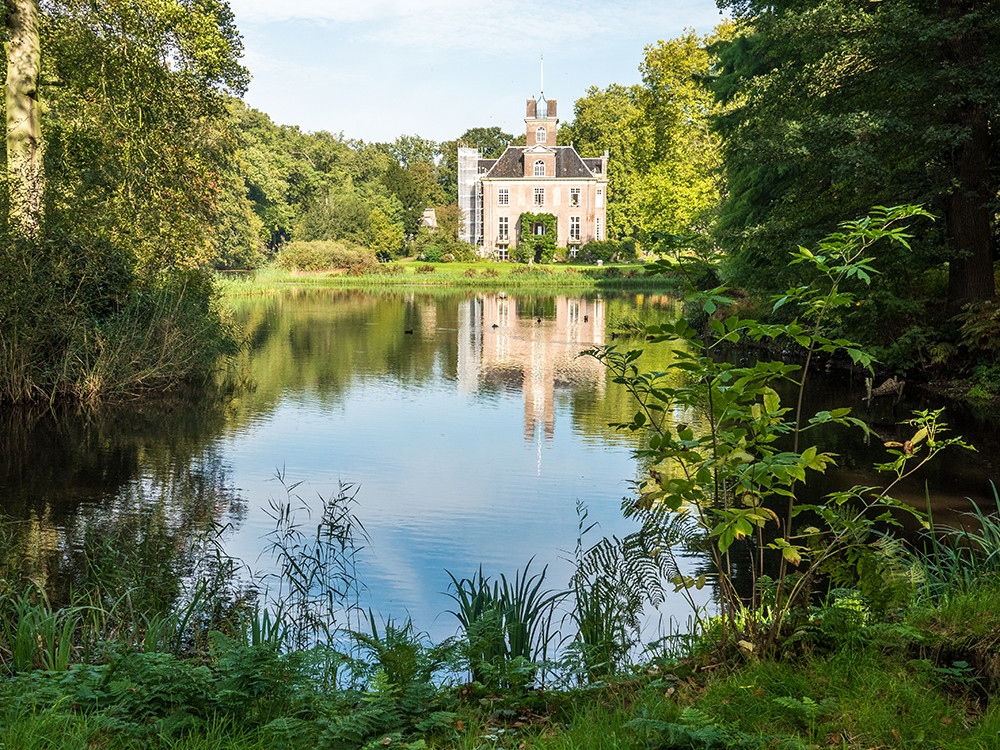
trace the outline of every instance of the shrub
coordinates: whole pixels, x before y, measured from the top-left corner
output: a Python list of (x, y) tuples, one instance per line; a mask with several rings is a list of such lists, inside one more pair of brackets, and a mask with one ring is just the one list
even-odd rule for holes
[(464, 271), (464, 276), (468, 278), (472, 278), (477, 277), (478, 273), (476, 269), (471, 268)]
[(429, 264), (424, 264), (416, 267), (415, 272), (419, 274), (427, 274), (432, 273), (436, 270), (434, 266)]
[(374, 252), (343, 240), (331, 241), (294, 241), (283, 246), (277, 257), (278, 264), (283, 268), (307, 271), (329, 270), (343, 268), (354, 274), (370, 272), (376, 268), (378, 262)]

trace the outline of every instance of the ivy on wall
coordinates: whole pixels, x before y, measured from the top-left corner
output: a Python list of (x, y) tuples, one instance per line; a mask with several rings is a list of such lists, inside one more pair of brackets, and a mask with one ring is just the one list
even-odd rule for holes
[[(518, 244), (512, 255), (516, 260), (524, 262), (531, 260), (542, 263), (550, 263), (554, 258), (557, 238), (556, 217), (549, 213), (522, 213), (519, 219), (520, 223), (519, 239)], [(536, 233), (538, 226), (544, 226), (544, 232)]]

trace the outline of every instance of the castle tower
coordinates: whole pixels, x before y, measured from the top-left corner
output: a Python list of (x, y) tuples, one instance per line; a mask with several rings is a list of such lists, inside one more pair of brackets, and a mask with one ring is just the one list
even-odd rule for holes
[(542, 93), (538, 100), (527, 98), (526, 115), (526, 143), (528, 147), (540, 145), (553, 149), (556, 145), (558, 120), (557, 116), (556, 99), (546, 100)]

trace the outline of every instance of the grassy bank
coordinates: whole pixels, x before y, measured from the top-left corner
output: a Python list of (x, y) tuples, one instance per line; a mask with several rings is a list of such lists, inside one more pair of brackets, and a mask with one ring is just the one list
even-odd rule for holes
[[(455, 613), (479, 613), (445, 643), (432, 644), (410, 624), (370, 614), (355, 630), (317, 631), (319, 598), (303, 591), (309, 602), (289, 596), (265, 611), (233, 587), (233, 562), (218, 557), (193, 580), (184, 580), (185, 565), (152, 553), (147, 543), (128, 550), (99, 538), (88, 549), (87, 572), (72, 602), (53, 606), (34, 583), (15, 574), (29, 562), (6, 556), (0, 590), (0, 732), (5, 750), (48, 748), (455, 748), (622, 749), (824, 748), (990, 750), (1000, 734), (1000, 520), (981, 514), (969, 519), (976, 532), (943, 530), (902, 554), (893, 586), (908, 588), (898, 607), (879, 612), (855, 592), (832, 591), (800, 614), (775, 653), (760, 659), (714, 641), (714, 626), (695, 636), (670, 636), (607, 662), (577, 646), (584, 620), (578, 596), (546, 590), (544, 576), (524, 570), (494, 583), (479, 576), (454, 582)], [(302, 575), (321, 584), (332, 560), (313, 564), (313, 542), (334, 540), (352, 554), (349, 493), (328, 500), (315, 538), (286, 513), (279, 514), (278, 559), (288, 562), (280, 576), (289, 592)], [(16, 550), (16, 527), (0, 523), (7, 550)], [(534, 633), (563, 647), (543, 656)], [(627, 635), (604, 618), (603, 635)], [(144, 582), (156, 567), (156, 587)]]
[[(748, 660), (735, 655), (727, 662), (690, 653), (677, 658), (653, 657), (601, 681), (582, 686), (489, 687), (438, 673), (449, 646), (428, 647), (406, 626), (392, 632), (383, 625), (356, 641), (364, 651), (360, 660), (319, 647), (303, 651), (283, 651), (272, 643), (254, 642), (253, 635), (214, 635), (206, 654), (180, 654), (139, 644), (105, 644), (101, 658), (82, 661), (77, 650), (67, 648), (68, 662), (12, 667), (18, 643), (4, 642), (5, 677), (0, 684), (0, 730), (5, 750), (44, 748), (245, 748), (535, 748), (557, 750), (572, 748), (937, 748), (979, 750), (995, 749), (1000, 730), (1000, 703), (996, 702), (1000, 590), (995, 577), (963, 595), (918, 607), (901, 619), (853, 626), (815, 627), (776, 659)], [(51, 633), (42, 622), (36, 639), (46, 643)], [(64, 633), (75, 618), (69, 613), (56, 628)]]
[(230, 296), (269, 294), (289, 285), (320, 285), (349, 287), (440, 286), (491, 289), (534, 288), (569, 288), (587, 290), (606, 288), (619, 289), (667, 289), (678, 288), (674, 280), (662, 277), (648, 277), (643, 266), (634, 264), (604, 266), (561, 264), (528, 266), (516, 263), (496, 263), (487, 261), (442, 263), (434, 264), (408, 259), (390, 264), (382, 264), (373, 272), (353, 274), (342, 269), (313, 272), (297, 272), (274, 267), (268, 267), (245, 273), (222, 274), (218, 275), (218, 285), (223, 295)]

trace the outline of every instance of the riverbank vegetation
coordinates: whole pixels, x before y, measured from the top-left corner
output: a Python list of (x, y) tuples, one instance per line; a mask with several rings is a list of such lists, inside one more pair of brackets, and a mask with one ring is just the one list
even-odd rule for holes
[[(206, 269), (352, 269), (363, 283), (388, 283), (401, 259), (470, 262), (473, 249), (461, 242), (457, 192), (457, 147), (474, 146), (490, 159), (524, 139), (495, 127), (476, 127), (440, 144), (411, 134), (380, 144), (279, 125), (239, 101), (248, 73), (236, 63), (242, 45), (229, 8), (176, 0), (155, 9), (23, 1), (9, 4), (8, 27), (25, 42), (10, 45), (4, 63), (16, 79), (4, 104), (10, 121), (3, 207), (2, 344), (4, 400), (92, 399), (172, 383), (200, 371), (232, 342), (205, 280)], [(944, 10), (901, 0), (860, 8), (832, 1), (804, 10), (792, 3), (721, 2), (735, 16), (706, 35), (692, 31), (644, 49), (638, 85), (588, 89), (558, 135), (587, 158), (609, 151), (607, 240), (580, 257), (591, 261), (648, 257), (674, 251), (718, 254), (717, 277), (742, 286), (752, 303), (797, 279), (786, 252), (866, 213), (873, 204), (920, 203), (939, 219), (916, 228), (910, 247), (880, 250), (885, 277), (839, 319), (842, 329), (900, 378), (964, 377), (974, 398), (996, 395), (996, 170), (990, 170), (998, 105), (990, 60), (997, 58), (992, 0)], [(133, 363), (151, 359), (144, 347), (178, 353), (178, 362), (144, 371)], [(115, 319), (148, 319), (155, 341), (131, 337)], [(435, 228), (424, 225), (425, 210), (433, 208)]]
[(595, 290), (599, 289), (660, 290), (680, 289), (680, 283), (677, 279), (648, 276), (643, 265), (635, 264), (602, 266), (567, 264), (533, 266), (485, 261), (457, 262), (434, 264), (414, 259), (403, 259), (389, 264), (373, 264), (361, 263), (353, 267), (310, 272), (269, 266), (252, 272), (220, 274), (217, 278), (217, 285), (222, 295), (227, 297), (275, 293), (292, 285), (310, 285), (352, 287), (382, 287), (405, 286), (474, 288), (500, 291), (525, 288)]
[[(775, 304), (799, 311), (794, 323), (775, 327), (732, 315), (726, 289), (692, 290), (688, 304), (700, 304), (711, 319), (707, 338), (680, 321), (648, 327), (645, 346), (669, 345), (691, 379), (681, 385), (635, 368), (639, 351), (596, 350), (640, 409), (618, 428), (649, 435), (639, 456), (647, 478), (626, 506), (640, 528), (624, 537), (597, 539), (581, 506), (572, 579), (557, 583), (531, 564), (493, 578), (466, 565), (451, 573), (450, 595), (457, 636), (431, 644), (414, 623), (362, 611), (358, 556), (368, 540), (353, 511), (357, 493), (350, 486), (307, 505), (289, 485), (286, 497), (270, 502), (269, 574), (250, 575), (219, 551), (212, 535), (186, 542), (154, 513), (117, 535), (94, 533), (67, 553), (82, 558), (78, 577), (55, 602), (38, 582), (46, 573), (9, 520), (0, 527), (6, 539), (0, 590), (0, 656), (8, 677), (0, 684), (0, 724), (16, 747), (147, 744), (156, 747), (601, 747), (991, 747), (1000, 728), (997, 651), (1000, 529), (992, 509), (977, 510), (964, 529), (927, 528), (911, 545), (892, 535), (900, 513), (919, 518), (919, 512), (891, 499), (892, 485), (944, 451), (964, 448), (961, 439), (947, 436), (939, 413), (916, 414), (906, 443), (886, 443), (886, 487), (853, 487), (805, 501), (803, 491), (838, 458), (808, 439), (816, 425), (834, 423), (866, 431), (846, 410), (802, 414), (800, 397), (815, 357), (845, 355), (865, 368), (870, 358), (849, 341), (826, 334), (853, 295), (841, 287), (848, 279), (877, 273), (870, 259), (878, 243), (907, 243), (906, 225), (924, 213), (913, 206), (879, 210), (793, 258), (814, 271), (809, 284), (791, 287)], [(707, 356), (710, 349), (742, 335), (785, 338), (807, 351), (805, 368), (765, 361), (739, 367)], [(691, 601), (691, 622), (648, 636), (642, 615), (669, 595)], [(707, 562), (692, 575), (677, 563), (681, 551), (700, 552)], [(701, 278), (683, 255), (660, 266)], [(683, 418), (697, 408), (708, 423), (696, 432)], [(702, 588), (713, 592), (713, 607), (704, 609), (691, 595)], [(785, 404), (774, 387), (781, 380), (797, 386)]]
[[(71, 1), (42, 4), (21, 0), (6, 4), (5, 15), (11, 38), (7, 45), (7, 163), (0, 192), (0, 401), (88, 401), (166, 387), (200, 372), (210, 372), (222, 353), (233, 350), (233, 338), (214, 299), (210, 278), (205, 271), (223, 214), (215, 200), (223, 194), (239, 195), (230, 166), (235, 153), (220, 121), (228, 94), (242, 92), (248, 74), (236, 61), (242, 47), (230, 13), (195, 3), (95, 4)], [(232, 205), (239, 210), (250, 208), (243, 196)]]

